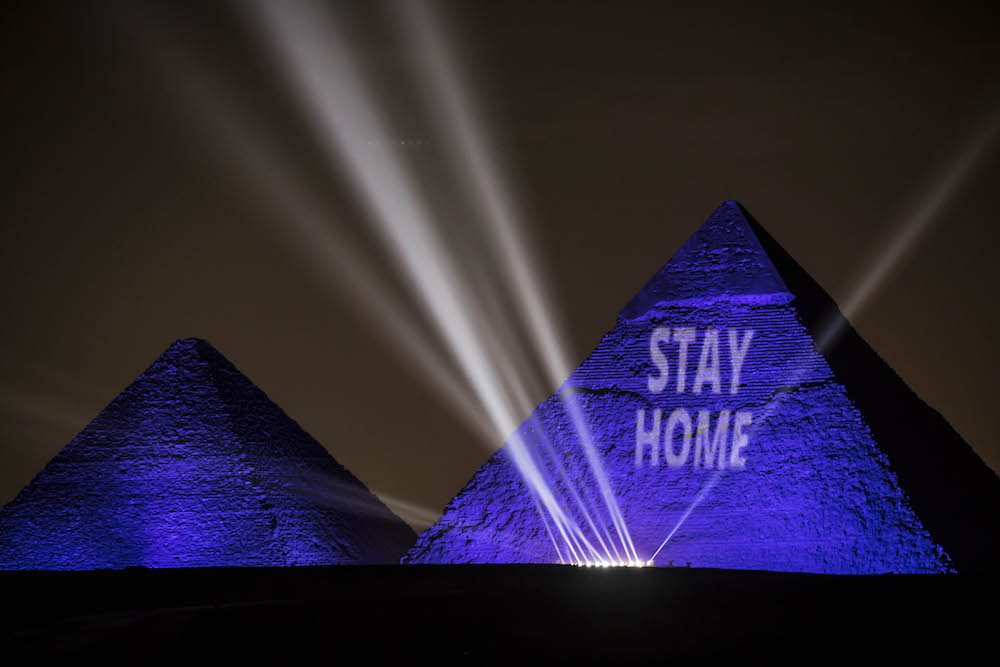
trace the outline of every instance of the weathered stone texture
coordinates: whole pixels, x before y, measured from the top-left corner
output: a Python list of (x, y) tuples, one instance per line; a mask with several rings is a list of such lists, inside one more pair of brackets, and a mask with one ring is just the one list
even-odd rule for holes
[[(803, 296), (791, 291), (738, 204), (730, 202), (720, 207), (677, 254), (623, 310), (616, 325), (563, 386), (578, 398), (640, 558), (649, 558), (676, 525), (680, 527), (656, 558), (656, 565), (841, 573), (939, 572), (952, 570), (953, 560), (917, 514), (895, 471), (895, 462), (907, 463), (904, 454), (891, 461), (849, 392), (816, 346), (817, 332), (802, 319)], [(560, 560), (530, 494), (504, 449), (493, 455), (447, 506), (440, 521), (421, 534), (404, 563), (551, 563)], [(650, 427), (654, 408), (661, 408), (663, 423), (674, 409), (710, 410), (713, 431), (720, 411), (750, 411), (753, 416), (743, 469), (711, 470), (688, 464), (676, 467), (635, 462), (637, 410), (643, 409)], [(565, 480), (571, 480), (591, 510), (604, 506), (561, 399), (555, 396), (539, 406), (518, 432), (580, 526), (587, 522), (570, 498)], [(651, 393), (646, 382), (658, 374), (650, 356), (650, 336), (657, 327), (720, 331), (722, 392), (677, 393), (673, 375), (662, 393)], [(755, 331), (735, 395), (731, 393), (726, 330)], [(690, 345), (688, 373), (697, 365), (700, 342)], [(709, 489), (685, 521), (683, 515), (705, 488)], [(935, 481), (922, 477), (920, 491), (925, 497)], [(884, 395), (887, 412), (902, 394)], [(612, 525), (598, 509), (597, 524)]]
[(208, 343), (195, 339), (178, 340), (54, 458), (14, 500), (0, 511), (0, 569), (91, 569), (128, 567), (266, 566), (396, 562), (413, 540), (414, 532)]

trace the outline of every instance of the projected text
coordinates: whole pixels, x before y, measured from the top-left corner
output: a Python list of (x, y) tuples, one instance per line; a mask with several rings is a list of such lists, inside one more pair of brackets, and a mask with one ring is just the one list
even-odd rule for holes
[[(645, 461), (658, 466), (662, 461), (674, 468), (690, 463), (696, 467), (741, 469), (747, 466), (743, 451), (748, 443), (747, 431), (753, 417), (749, 411), (722, 409), (715, 414), (709, 410), (690, 411), (684, 407), (668, 411), (657, 407), (649, 413), (640, 407), (636, 416), (636, 434), (635, 461), (638, 466)], [(691, 328), (656, 327), (652, 332), (649, 345), (651, 360), (657, 372), (647, 377), (647, 388), (653, 394), (739, 394), (740, 374), (755, 331), (728, 329), (723, 334), (717, 329), (698, 330)]]

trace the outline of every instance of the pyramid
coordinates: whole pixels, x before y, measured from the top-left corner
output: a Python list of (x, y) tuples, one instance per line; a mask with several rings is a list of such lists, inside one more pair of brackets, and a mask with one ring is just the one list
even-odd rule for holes
[(247, 378), (207, 342), (195, 338), (176, 341), (81, 432), (0, 512), (0, 569), (82, 570), (129, 567), (273, 566), (396, 562), (412, 543), (415, 533)]
[[(833, 301), (737, 202), (723, 203), (621, 312), (614, 327), (559, 390), (579, 403), (639, 560), (655, 558), (655, 565), (826, 573), (925, 573), (990, 570), (999, 551), (995, 519), (1000, 508), (1000, 481), (938, 413), (922, 402), (843, 319)], [(549, 519), (543, 521), (538, 498), (522, 480), (505, 447), (490, 457), (446, 507), (440, 520), (421, 534), (404, 559), (407, 563), (551, 563), (576, 561)], [(517, 432), (563, 508), (598, 552), (624, 561), (626, 555), (560, 394), (539, 405)]]

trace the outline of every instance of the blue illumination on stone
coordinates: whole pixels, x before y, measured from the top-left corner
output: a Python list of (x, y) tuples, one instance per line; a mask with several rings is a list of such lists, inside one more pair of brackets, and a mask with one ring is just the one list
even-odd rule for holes
[[(934, 448), (932, 444), (915, 444), (905, 425), (889, 423), (904, 408), (914, 425), (929, 424), (922, 438), (935, 439), (945, 448), (969, 448), (900, 382), (867, 346), (837, 366), (815, 348), (817, 309), (834, 305), (780, 250), (734, 201), (722, 205), (620, 313), (617, 323), (563, 386), (578, 395), (640, 558), (650, 558), (672, 530), (677, 530), (656, 556), (655, 565), (832, 573), (926, 573), (951, 571), (955, 562), (915, 510), (910, 491), (945, 536), (956, 512), (934, 502), (950, 490), (934, 492), (933, 461), (913, 464), (917, 452)], [(517, 471), (501, 450), (491, 457), (447, 506), (441, 519), (420, 535), (403, 563), (558, 563), (557, 551)], [(602, 505), (562, 402), (554, 397), (539, 406), (518, 431), (558, 494), (565, 498), (569, 479), (592, 510)], [(861, 380), (888, 386), (881, 421), (869, 419), (858, 406), (874, 409), (857, 378), (841, 382), (842, 367), (870, 374)], [(974, 463), (963, 460), (964, 468), (996, 506), (996, 476), (983, 477)], [(975, 561), (974, 527), (948, 542)], [(706, 451), (699, 453), (724, 425), (711, 467), (705, 467)], [(692, 427), (690, 450), (681, 458), (685, 414)], [(670, 462), (663, 428), (675, 412)], [(731, 458), (737, 425), (747, 435), (745, 445)], [(897, 463), (916, 483), (905, 491), (896, 470)], [(657, 460), (650, 446), (657, 409), (661, 419), (656, 430)], [(586, 518), (569, 503), (565, 509), (583, 526)], [(737, 358), (743, 341), (749, 340), (744, 359)], [(682, 374), (681, 341), (687, 347)], [(596, 524), (612, 525), (602, 514)], [(704, 411), (703, 433), (696, 432)]]
[[(619, 314), (617, 323), (562, 387), (577, 395), (640, 559), (655, 558), (655, 565), (855, 574), (993, 570), (999, 550), (995, 521), (1000, 509), (1000, 481), (938, 414), (921, 402), (849, 326), (822, 355), (816, 348), (819, 328), (840, 317), (832, 301), (737, 203), (722, 205)], [(413, 542), (413, 532), (218, 352), (204, 341), (186, 338), (173, 345), (68, 445), (0, 513), (0, 569), (74, 569), (374, 563), (396, 562)], [(515, 467), (501, 450), (489, 459), (403, 558), (405, 563), (554, 563), (560, 557)], [(571, 483), (598, 526), (612, 526), (562, 401), (555, 396), (538, 407), (518, 432), (557, 495), (565, 500)], [(576, 506), (564, 510), (588, 531)]]
[(414, 532), (208, 343), (197, 339), (178, 340), (55, 457), (14, 500), (0, 511), (0, 569), (74, 570), (128, 567), (268, 566), (397, 562), (414, 538)]

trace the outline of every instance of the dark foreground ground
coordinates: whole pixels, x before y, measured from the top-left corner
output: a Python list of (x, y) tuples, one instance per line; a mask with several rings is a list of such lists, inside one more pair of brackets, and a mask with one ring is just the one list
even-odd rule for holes
[(198, 662), (290, 665), (311, 662), (330, 664), (542, 664), (557, 663), (658, 664), (769, 663), (823, 664), (833, 660), (864, 664), (873, 659), (939, 661), (955, 664), (996, 661), (1000, 637), (998, 580), (955, 576), (844, 577), (687, 569), (598, 570), (567, 567), (381, 566), (268, 569), (133, 570), (81, 573), (0, 573), (3, 608), (0, 663), (10, 665), (98, 658), (102, 663)]

